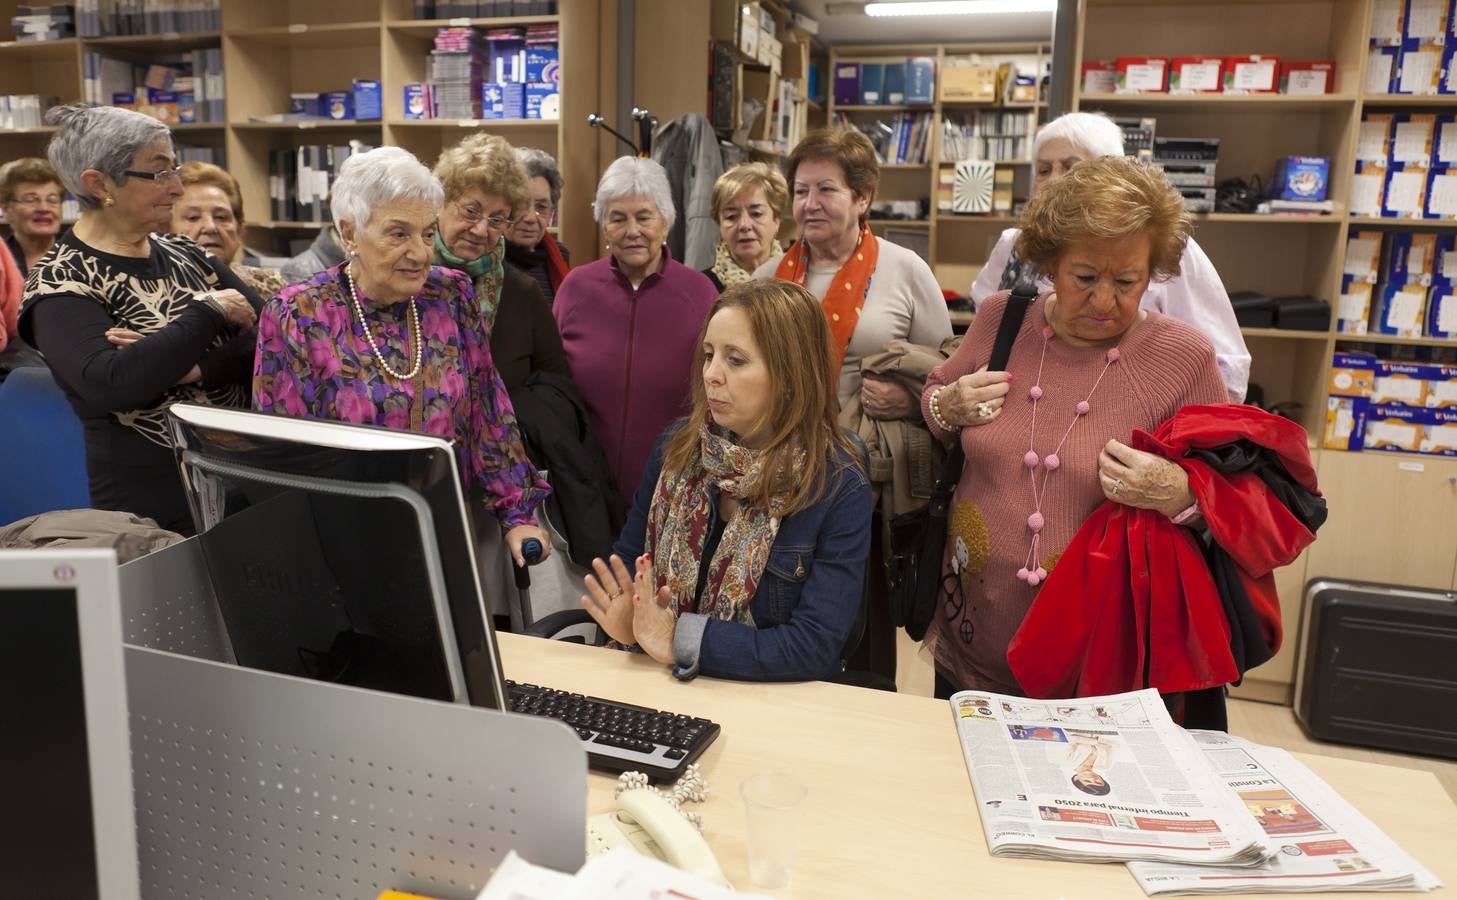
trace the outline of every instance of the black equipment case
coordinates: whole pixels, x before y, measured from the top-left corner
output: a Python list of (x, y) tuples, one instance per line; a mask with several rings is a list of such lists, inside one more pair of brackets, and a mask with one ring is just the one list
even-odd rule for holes
[(1305, 618), (1297, 669), (1295, 712), (1312, 736), (1318, 739), (1417, 754), (1457, 758), (1457, 593), (1356, 582), (1319, 579), (1308, 582), (1305, 593)]

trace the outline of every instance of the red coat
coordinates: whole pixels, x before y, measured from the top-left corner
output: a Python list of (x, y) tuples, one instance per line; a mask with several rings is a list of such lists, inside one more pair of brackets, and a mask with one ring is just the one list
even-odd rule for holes
[[(1086, 520), (1060, 558), (1008, 648), (1008, 663), (1027, 695), (1036, 698), (1091, 696), (1153, 687), (1165, 693), (1197, 690), (1230, 683), (1241, 677), (1230, 649), (1231, 626), (1207, 562), (1193, 533), (1160, 514), (1107, 501)], [(1131, 446), (1176, 461), (1185, 471), (1214, 540), (1233, 561), (1271, 651), (1279, 648), (1282, 630), (1272, 571), (1293, 561), (1315, 536), (1254, 473), (1225, 474), (1185, 455), (1192, 449), (1217, 447), (1244, 439), (1275, 453), (1290, 479), (1309, 492), (1319, 494), (1303, 427), (1245, 404), (1188, 405), (1151, 434), (1135, 430)]]

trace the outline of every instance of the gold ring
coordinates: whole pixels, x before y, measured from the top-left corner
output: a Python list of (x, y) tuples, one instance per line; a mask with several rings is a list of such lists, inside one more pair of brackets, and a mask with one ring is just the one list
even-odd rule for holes
[(1120, 492), (1123, 486), (1123, 483), (1121, 479), (1115, 479), (1112, 486), (1111, 494), (1116, 495)]

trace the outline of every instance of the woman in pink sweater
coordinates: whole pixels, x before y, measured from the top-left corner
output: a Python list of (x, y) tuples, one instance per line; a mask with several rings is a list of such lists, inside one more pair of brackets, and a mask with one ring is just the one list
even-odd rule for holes
[(1184, 473), (1176, 464), (1126, 446), (1133, 429), (1152, 430), (1186, 404), (1222, 403), (1227, 399), (1210, 340), (1190, 326), (1139, 305), (1151, 281), (1176, 277), (1191, 224), (1180, 197), (1158, 171), (1119, 156), (1086, 161), (1032, 199), (1023, 218), (1017, 253), (1052, 275), (1053, 288), (1028, 306), (1004, 373), (985, 371), (1008, 293), (988, 297), (959, 351), (929, 376), (922, 398), (923, 413), (933, 433), (944, 440), (960, 439), (967, 462), (953, 499), (942, 588), (926, 639), (935, 659), (938, 697), (963, 688), (1022, 694), (1007, 664), (1007, 647), (1048, 573), (1083, 522), (1105, 499), (1161, 512), (1181, 523), (1195, 522), (1199, 513)]

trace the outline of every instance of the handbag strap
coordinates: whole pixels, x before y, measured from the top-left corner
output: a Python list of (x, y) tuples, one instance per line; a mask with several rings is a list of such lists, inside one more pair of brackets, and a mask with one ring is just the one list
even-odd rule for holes
[[(1036, 296), (1035, 291), (1020, 284), (1014, 288), (1005, 305), (988, 363), (988, 371), (1003, 371), (1010, 357), (1011, 350), (1029, 307)], [(933, 501), (937, 499), (947, 503), (960, 479), (965, 462), (964, 450), (958, 435), (947, 455), (944, 466), (933, 492)]]

